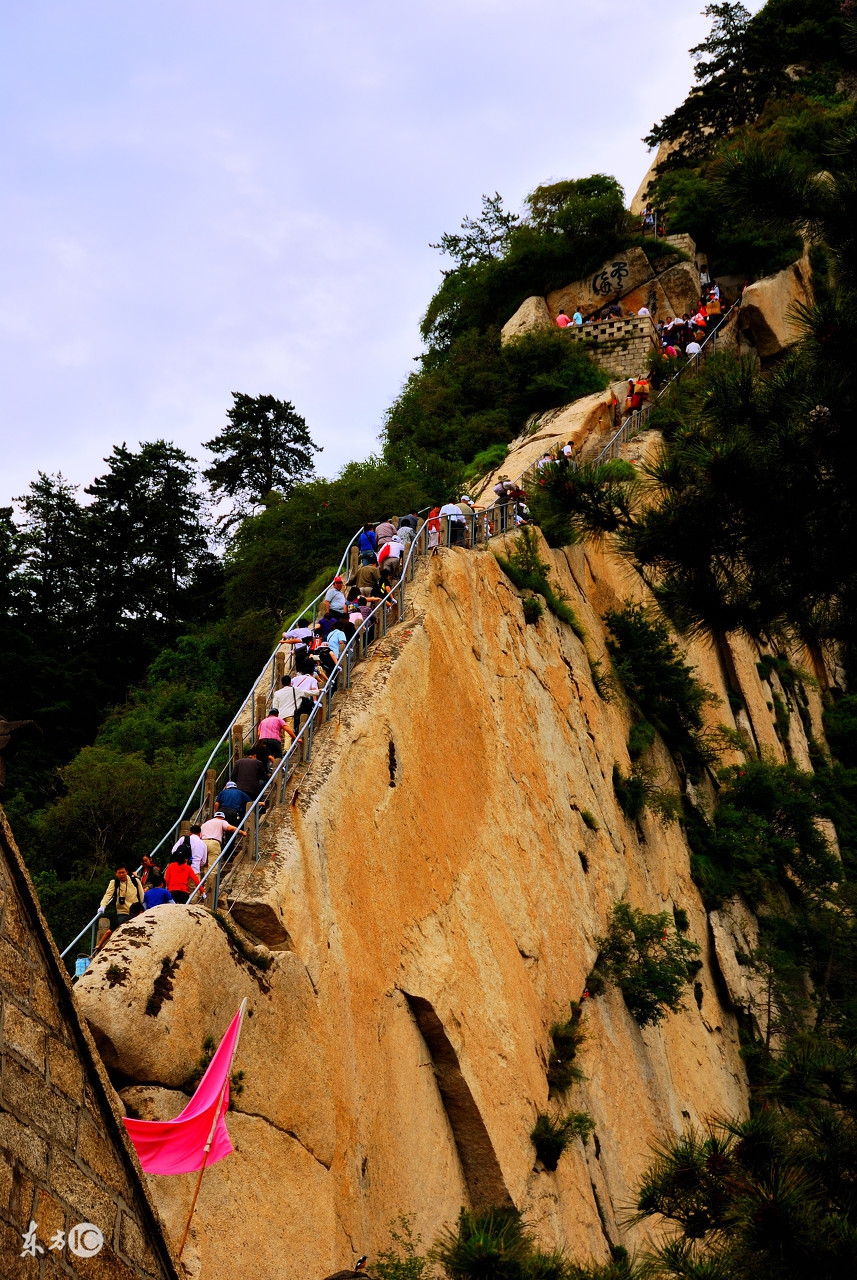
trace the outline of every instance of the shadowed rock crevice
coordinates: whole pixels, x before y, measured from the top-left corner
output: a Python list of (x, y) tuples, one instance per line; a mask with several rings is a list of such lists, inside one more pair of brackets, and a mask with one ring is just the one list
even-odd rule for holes
[(507, 1188), (490, 1138), (469, 1086), (460, 1068), (457, 1055), (436, 1012), (426, 999), (403, 992), (430, 1053), (438, 1088), (452, 1131), (472, 1206), (476, 1209), (498, 1206), (513, 1207), (513, 1202)]

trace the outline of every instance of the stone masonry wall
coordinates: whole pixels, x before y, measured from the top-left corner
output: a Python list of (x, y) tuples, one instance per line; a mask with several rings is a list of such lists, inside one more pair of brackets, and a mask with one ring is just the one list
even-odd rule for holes
[[(84, 1280), (175, 1280), (178, 1273), (113, 1098), (113, 1093), (90, 1036), (74, 1005), (71, 988), (38, 906), (30, 879), (0, 808), (0, 1275), (5, 1280), (42, 1280), (61, 1276)], [(104, 1246), (89, 1258), (79, 1254), (98, 1242), (91, 1233), (73, 1241), (79, 1252), (72, 1251), (67, 1235), (77, 1223), (93, 1223), (104, 1235)], [(31, 1222), (37, 1223), (31, 1254), (24, 1251), (24, 1236)]]
[(568, 326), (564, 331), (572, 341), (582, 342), (586, 346), (591, 357), (603, 368), (617, 378), (635, 377), (647, 370), (650, 352), (659, 350), (659, 343), (655, 327), (649, 317), (635, 317), (628, 319), (615, 320), (580, 326)]

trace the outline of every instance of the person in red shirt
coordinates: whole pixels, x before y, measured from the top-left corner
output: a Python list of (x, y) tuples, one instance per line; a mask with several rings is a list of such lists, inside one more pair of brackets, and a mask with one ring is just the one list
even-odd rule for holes
[(199, 878), (194, 872), (189, 862), (187, 854), (180, 849), (168, 864), (164, 874), (164, 882), (175, 903), (187, 903), (189, 895), (200, 882)]

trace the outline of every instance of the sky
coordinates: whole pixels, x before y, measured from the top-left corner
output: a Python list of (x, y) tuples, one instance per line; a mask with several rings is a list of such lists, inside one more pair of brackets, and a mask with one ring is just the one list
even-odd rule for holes
[(428, 245), (479, 211), (482, 193), (499, 191), (512, 210), (540, 182), (609, 172), (620, 180), (630, 201), (651, 160), (640, 137), (685, 96), (693, 74), (687, 50), (708, 31), (701, 0), (683, 0), (668, 10), (649, 0), (301, 0), (0, 0), (0, 224), (4, 245), (0, 270), (0, 505), (23, 493), (38, 471), (62, 474), (81, 487), (101, 472), (112, 445), (166, 438), (205, 463), (203, 444), (222, 428), (233, 391), (290, 399), (323, 449), (316, 466), (325, 476), (376, 449), (385, 414), (420, 352), (419, 320), (440, 279), (441, 256)]

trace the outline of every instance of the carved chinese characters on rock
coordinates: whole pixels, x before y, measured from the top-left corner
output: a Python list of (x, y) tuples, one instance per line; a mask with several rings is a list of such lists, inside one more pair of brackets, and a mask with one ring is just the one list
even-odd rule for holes
[(607, 300), (622, 299), (622, 305), (625, 310), (624, 297), (629, 291), (641, 288), (653, 280), (654, 272), (644, 252), (639, 247), (633, 246), (602, 263), (599, 269), (584, 279), (569, 283), (562, 288), (548, 294), (546, 298), (550, 315), (554, 318), (561, 306), (570, 316), (578, 308), (585, 318), (601, 308)]
[(630, 273), (627, 261), (622, 260), (613, 262), (595, 274), (592, 280), (591, 289), (593, 294), (600, 297), (605, 297), (615, 293), (621, 293), (623, 289), (623, 282), (629, 277)]

